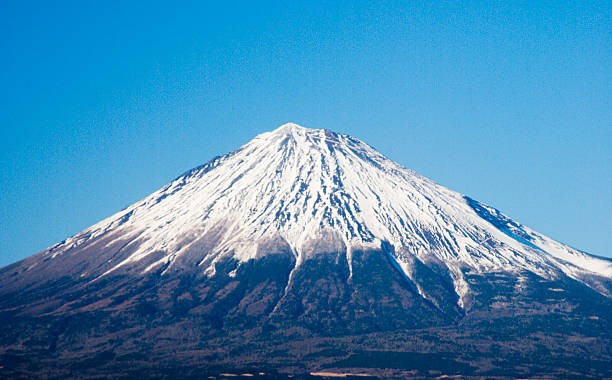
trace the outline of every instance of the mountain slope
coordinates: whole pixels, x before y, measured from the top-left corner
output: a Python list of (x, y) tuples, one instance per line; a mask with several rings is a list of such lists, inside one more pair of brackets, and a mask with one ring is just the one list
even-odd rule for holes
[[(555, 320), (559, 328), (580, 322), (580, 332), (592, 327), (596, 331), (608, 323), (612, 280), (612, 261), (587, 254), (546, 237), (514, 221), (497, 210), (441, 186), (397, 164), (356, 138), (323, 130), (312, 130), (290, 123), (260, 135), (238, 149), (191, 170), (149, 196), (67, 240), (25, 260), (0, 269), (0, 315), (15, 330), (3, 337), (3, 347), (16, 347), (32, 337), (20, 331), (23, 318), (39, 318), (42, 344), (55, 355), (83, 355), (85, 348), (75, 343), (75, 337), (88, 337), (115, 353), (136, 350), (124, 334), (154, 326), (173, 335), (166, 340), (170, 346), (214, 340), (219, 334), (276, 337), (283, 343), (289, 335), (309, 339), (314, 336), (342, 336), (466, 325), (471, 332), (482, 328), (484, 321), (519, 318), (534, 326)], [(100, 327), (83, 330), (73, 321), (89, 315)], [(117, 346), (102, 338), (110, 329), (119, 332)], [(231, 358), (221, 355), (212, 361), (231, 362)], [(184, 335), (185, 324), (189, 325), (190, 337), (176, 338)]]
[[(137, 247), (123, 259), (111, 259), (112, 264), (86, 268), (80, 275), (89, 278), (97, 278), (127, 266), (137, 266), (141, 261), (148, 264), (140, 270), (147, 272), (162, 267), (167, 271), (184, 262), (198, 266), (206, 272), (214, 272), (216, 261), (230, 255), (242, 263), (258, 256), (258, 245), (277, 239), (288, 245), (299, 266), (312, 248), (313, 240), (318, 247), (324, 239), (330, 247), (341, 246), (346, 252), (349, 273), (352, 269), (352, 250), (367, 248), (380, 248), (383, 241), (393, 246), (393, 258), (407, 277), (411, 276), (410, 262), (413, 257), (425, 262), (433, 260), (443, 263), (451, 273), (457, 293), (461, 296), (468, 291), (458, 268), (468, 267), (478, 272), (508, 271), (515, 272), (526, 270), (550, 279), (560, 272), (590, 284), (603, 293), (608, 291), (587, 280), (589, 276), (612, 277), (612, 262), (583, 253), (545, 237), (509, 219), (498, 211), (443, 187), (391, 161), (358, 139), (324, 130), (311, 130), (292, 124), (286, 124), (272, 132), (263, 134), (235, 151), (188, 172), (150, 196), (43, 253), (53, 259), (104, 236), (117, 235), (117, 240), (130, 240), (121, 250)], [(191, 250), (208, 251), (198, 262), (193, 262)], [(332, 238), (320, 239), (332, 233)]]

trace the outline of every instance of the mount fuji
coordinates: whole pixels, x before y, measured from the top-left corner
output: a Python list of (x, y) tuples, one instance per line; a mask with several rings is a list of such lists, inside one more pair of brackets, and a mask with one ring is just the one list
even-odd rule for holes
[(33, 256), (0, 269), (0, 319), (5, 327), (0, 335), (0, 374), (16, 378), (47, 377), (153, 376), (182, 377), (218, 376), (227, 371), (271, 378), (288, 376), (317, 377), (321, 371), (334, 374), (367, 374), (380, 377), (432, 377), (450, 375), (481, 377), (553, 376), (612, 377), (612, 261), (567, 246), (514, 221), (496, 209), (440, 185), (396, 163), (355, 137), (289, 123), (256, 137), (238, 149), (187, 172), (154, 193), (80, 233)]

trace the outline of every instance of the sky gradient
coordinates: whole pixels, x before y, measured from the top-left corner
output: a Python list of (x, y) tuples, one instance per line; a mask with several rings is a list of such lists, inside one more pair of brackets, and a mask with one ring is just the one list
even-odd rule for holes
[(0, 266), (25, 258), (82, 230), (147, 195), (185, 171), (240, 146), (256, 135), (290, 121), (312, 128), (326, 128), (358, 137), (395, 161), (447, 187), (495, 207), (524, 224), (555, 239), (594, 254), (612, 257), (612, 7), (609, 1), (440, 2), (435, 5), (407, 1), (367, 2), (181, 2), (173, 5), (151, 1), (128, 5), (117, 2), (44, 2), (4, 1), (0, 6), (0, 104)]

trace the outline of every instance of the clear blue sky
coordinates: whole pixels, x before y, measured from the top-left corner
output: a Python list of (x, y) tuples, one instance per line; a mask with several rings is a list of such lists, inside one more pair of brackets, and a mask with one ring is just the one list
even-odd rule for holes
[(498, 208), (510, 216), (544, 234), (594, 254), (612, 257), (612, 2), (578, 1), (436, 2), (432, 4), (407, 1), (379, 2), (376, 6), (363, 1), (195, 2), (36, 2), (4, 0), (0, 7), (0, 266), (22, 259), (74, 234), (156, 190), (182, 172), (241, 145), (257, 134), (289, 121), (313, 128), (326, 128), (356, 136), (398, 162), (446, 186)]

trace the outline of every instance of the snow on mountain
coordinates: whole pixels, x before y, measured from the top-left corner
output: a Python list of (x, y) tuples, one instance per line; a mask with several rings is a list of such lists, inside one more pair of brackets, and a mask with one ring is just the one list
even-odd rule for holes
[(231, 256), (242, 262), (264, 255), (271, 245), (286, 244), (296, 258), (296, 267), (315, 251), (344, 251), (352, 274), (352, 251), (367, 249), (383, 249), (410, 280), (412, 273), (412, 259), (445, 265), (452, 277), (460, 303), (470, 287), (463, 277), (465, 269), (478, 273), (528, 271), (549, 279), (562, 273), (588, 284), (597, 290), (596, 276), (612, 278), (612, 262), (589, 255), (548, 238), (510, 219), (494, 209), (444, 187), (390, 160), (358, 139), (326, 130), (308, 129), (290, 122), (271, 132), (261, 134), (238, 149), (187, 172), (151, 195), (69, 239), (48, 249), (43, 255), (55, 257), (100, 236), (113, 232), (117, 239), (125, 239), (134, 248), (131, 254), (102, 273), (82, 273), (95, 279), (137, 263), (155, 253), (155, 258), (142, 272), (163, 268), (167, 271), (196, 249), (207, 253), (196, 263), (206, 273), (212, 274), (219, 259)]

